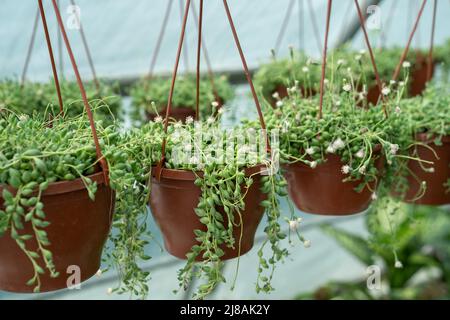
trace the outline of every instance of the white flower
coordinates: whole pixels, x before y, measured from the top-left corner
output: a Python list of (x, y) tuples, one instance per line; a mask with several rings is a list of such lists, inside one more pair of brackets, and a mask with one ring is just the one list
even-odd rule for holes
[(364, 165), (359, 168), (359, 173), (363, 175), (366, 173), (366, 166)]
[(372, 193), (371, 198), (372, 200), (376, 200), (378, 197), (376, 193), (374, 193), (376, 192)]
[(19, 120), (22, 122), (27, 121), (29, 117), (28, 116), (28, 115), (23, 114), (19, 116)]
[(217, 113), (221, 115), (222, 114), (225, 112), (224, 108), (220, 108), (220, 110), (219, 108), (217, 112), (219, 112)]
[(295, 117), (295, 119), (297, 122), (301, 120), (301, 118), (300, 114), (296, 114)]
[(435, 171), (434, 167), (429, 167), (431, 168), (426, 169), (426, 172), (430, 173), (434, 173)]
[(178, 129), (182, 127), (182, 123), (181, 122), (177, 122), (174, 124), (174, 128)]
[(103, 270), (99, 269), (96, 274), (99, 278), (102, 274), (102, 271)]
[(399, 86), (404, 86), (405, 84), (405, 82), (404, 81), (400, 81), (399, 84)]
[(309, 72), (309, 68), (305, 66), (302, 68), (302, 70), (303, 72), (308, 73)]
[(297, 80), (294, 81), (294, 86), (297, 87), (299, 86), (299, 81)]
[(314, 147), (310, 147), (306, 149), (306, 153), (309, 155), (313, 155), (315, 152), (315, 151)]
[(161, 116), (158, 116), (154, 118), (154, 122), (157, 123), (162, 123), (163, 119)]
[(366, 50), (364, 49), (362, 49), (358, 52), (362, 55), (364, 55), (366, 52)]
[(303, 243), (304, 247), (307, 248), (311, 247), (311, 241), (309, 240), (305, 240)]
[(399, 148), (398, 144), (390, 144), (390, 149), (391, 153), (395, 155), (398, 152)]
[(184, 146), (184, 150), (187, 152), (190, 152), (192, 149), (192, 145), (191, 144), (187, 144)]
[(338, 66), (346, 64), (346, 61), (343, 59), (339, 59), (337, 62), (337, 64)]
[(362, 57), (361, 55), (356, 55), (355, 58), (356, 61), (360, 61)]
[(280, 97), (278, 92), (274, 92), (272, 95), (273, 98), (278, 100)]
[(395, 112), (397, 114), (399, 114), (401, 112), (401, 108), (398, 106), (396, 106), (395, 109), (394, 113)]
[(351, 167), (348, 165), (344, 165), (343, 167), (342, 165), (341, 171), (343, 174), (347, 174), (351, 171)]
[(408, 61), (404, 61), (402, 65), (404, 69), (405, 68), (410, 68), (411, 67), (411, 63)]
[(345, 147), (345, 143), (344, 142), (341, 138), (337, 138), (332, 144), (333, 148), (337, 150), (341, 149)]
[(352, 70), (349, 66), (347, 69), (347, 73), (349, 73), (349, 75), (352, 71)]
[(382, 94), (386, 96), (390, 94), (391, 90), (387, 87), (384, 87), (382, 90)]
[(340, 106), (341, 105), (341, 101), (339, 100), (335, 102), (336, 107), (337, 106)]
[(362, 149), (361, 149), (356, 153), (356, 157), (359, 158), (364, 158), (365, 154), (365, 151)]
[(220, 104), (216, 101), (213, 101), (211, 104), (212, 107), (217, 108), (219, 105)]
[(207, 118), (207, 123), (209, 124), (213, 124), (215, 122), (215, 118), (210, 116), (210, 117)]
[(350, 84), (346, 84), (343, 86), (343, 90), (347, 92), (350, 92), (352, 88)]
[(295, 232), (295, 230), (296, 232), (299, 226), (299, 221), (297, 220), (290, 220), (289, 222), (289, 226), (290, 230)]
[(403, 265), (401, 261), (397, 260), (395, 262), (395, 268), (399, 269), (403, 268)]
[(327, 147), (326, 152), (329, 153), (334, 154), (336, 150), (335, 149), (331, 144)]
[(313, 169), (317, 167), (317, 161), (311, 161), (310, 163), (310, 167)]
[(195, 121), (194, 120), (192, 116), (188, 116), (185, 121), (186, 121), (186, 124), (191, 124)]
[(107, 290), (107, 294), (110, 295), (113, 293), (113, 289), (112, 288), (108, 288)]
[(324, 84), (327, 85), (329, 82), (329, 80), (325, 78), (324, 80)]
[(394, 80), (390, 80), (390, 84), (392, 85), (396, 84), (396, 81)]
[(280, 100), (276, 102), (276, 106), (278, 107), (282, 107), (283, 105), (283, 101)]

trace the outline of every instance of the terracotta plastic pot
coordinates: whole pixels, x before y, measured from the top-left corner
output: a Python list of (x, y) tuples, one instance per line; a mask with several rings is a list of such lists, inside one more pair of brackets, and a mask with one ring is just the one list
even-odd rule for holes
[[(423, 163), (422, 165), (417, 161), (412, 160), (408, 162), (408, 167), (412, 174), (408, 176), (408, 182), (409, 188), (404, 198), (406, 202), (413, 202), (417, 204), (428, 205), (441, 205), (450, 204), (450, 193), (445, 185), (450, 178), (450, 136), (446, 136), (442, 138), (443, 146), (437, 146), (433, 143), (433, 139), (427, 139), (425, 134), (419, 134), (416, 139), (426, 144), (434, 150), (434, 154), (430, 149), (423, 146), (417, 146), (413, 155), (423, 160), (429, 161), (434, 163), (434, 165)], [(422, 194), (422, 189), (421, 185), (422, 181), (426, 181), (426, 187), (425, 192), (422, 197), (413, 201), (418, 195)], [(423, 171), (423, 167), (427, 168), (434, 167), (434, 173)], [(438, 157), (436, 159), (435, 152)]]
[[(102, 250), (109, 234), (114, 208), (115, 197), (114, 193), (109, 187), (105, 186), (103, 173), (101, 172), (88, 177), (97, 182), (98, 188), (94, 202), (89, 198), (88, 193), (81, 179), (72, 181), (52, 183), (44, 193), (42, 197), (46, 218), (51, 224), (44, 229), (47, 233), (51, 245), (46, 248), (52, 252), (56, 271), (60, 273), (59, 277), (51, 278), (48, 271), (41, 276), (41, 292), (47, 292), (67, 288), (67, 280), (73, 273), (67, 274), (69, 266), (78, 266), (80, 271), (80, 280), (85, 281), (94, 275), (100, 268)], [(22, 293), (29, 293), (33, 292), (34, 287), (25, 285), (34, 275), (33, 267), (27, 257), (10, 236), (8, 231), (0, 239), (0, 290)], [(27, 249), (38, 252), (36, 240), (32, 239), (26, 242)], [(33, 234), (31, 223), (25, 223), (25, 229), (18, 232), (21, 234)], [(0, 198), (0, 207), (4, 206), (3, 198)], [(38, 260), (41, 266), (46, 266), (42, 260)], [(4, 187), (0, 186), (0, 196)]]
[[(414, 65), (412, 70), (411, 75), (410, 96), (416, 96), (422, 94), (426, 87), (427, 82), (429, 81), (428, 76), (428, 62), (426, 57), (421, 57), (417, 59), (417, 63)], [(433, 77), (435, 66), (434, 62), (431, 67), (431, 78)]]
[[(185, 118), (189, 117), (195, 118), (195, 108), (189, 107), (173, 107), (172, 109), (171, 107), (170, 117), (174, 118), (177, 121), (185, 122)], [(157, 113), (148, 112), (146, 113), (148, 121), (152, 121), (157, 117)], [(164, 117), (166, 113), (166, 108), (165, 108), (163, 109), (162, 109), (158, 112), (160, 116)]]
[(367, 93), (367, 100), (370, 104), (375, 105), (377, 104), (381, 93), (377, 85), (374, 86), (369, 88), (368, 92)]
[[(278, 93), (280, 98), (281, 99), (282, 99), (288, 96), (287, 87), (283, 85), (278, 85), (274, 91), (271, 93)], [(317, 93), (316, 90), (312, 89), (308, 89), (301, 87), (300, 90), (303, 97), (309, 97), (313, 96)], [(278, 101), (271, 96), (270, 98), (269, 96), (270, 105), (271, 103), (272, 107), (276, 107), (276, 103)]]
[[(361, 212), (367, 209), (371, 202), (372, 190), (376, 190), (376, 182), (371, 183), (370, 188), (365, 187), (359, 194), (355, 189), (360, 185), (361, 181), (354, 181), (342, 182), (349, 176), (342, 173), (341, 169), (343, 165), (340, 156), (332, 154), (327, 156), (327, 161), (313, 169), (309, 166), (302, 163), (287, 164), (283, 167), (286, 171), (285, 176), (288, 182), (288, 189), (290, 197), (293, 201), (299, 210), (307, 213), (323, 215), (333, 215), (340, 216), (356, 214)], [(377, 158), (375, 164), (380, 171), (383, 165), (380, 149), (374, 152)]]
[[(196, 178), (195, 173), (188, 171), (163, 169), (160, 181), (153, 179), (150, 203), (152, 213), (163, 234), (164, 242), (167, 251), (174, 256), (181, 259), (186, 259), (186, 254), (190, 252), (192, 247), (198, 243), (195, 239), (194, 230), (206, 230), (206, 226), (201, 223), (194, 210), (197, 206), (201, 195), (201, 189), (193, 184)], [(234, 227), (233, 234), (236, 241), (235, 248), (229, 248), (224, 245), (221, 246), (225, 253), (221, 260), (231, 259), (247, 253), (253, 246), (255, 234), (264, 212), (264, 208), (260, 204), (267, 196), (261, 192), (260, 174), (253, 176), (254, 183), (250, 187), (244, 199), (246, 209), (242, 211), (242, 239), (239, 253), (239, 242), (241, 231), (241, 226)], [(261, 171), (261, 165), (247, 169), (246, 174), (250, 175)], [(218, 207), (218, 211), (222, 213), (226, 225), (227, 219), (222, 209)], [(202, 260), (200, 255), (197, 260)]]

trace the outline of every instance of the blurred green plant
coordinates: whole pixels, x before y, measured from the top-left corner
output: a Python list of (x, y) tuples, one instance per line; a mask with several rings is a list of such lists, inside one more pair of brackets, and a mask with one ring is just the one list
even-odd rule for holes
[[(368, 266), (379, 265), (382, 269), (382, 290), (369, 290), (365, 279), (348, 282), (331, 282), (312, 292), (298, 295), (295, 299), (450, 299), (450, 220), (449, 209), (426, 206), (409, 205), (390, 198), (383, 198), (374, 206), (366, 216), (366, 224), (369, 234), (367, 238), (336, 228), (329, 224), (323, 224), (321, 228), (323, 232), (335, 240), (349, 253), (363, 264)], [(434, 270), (434, 277), (425, 272)]]

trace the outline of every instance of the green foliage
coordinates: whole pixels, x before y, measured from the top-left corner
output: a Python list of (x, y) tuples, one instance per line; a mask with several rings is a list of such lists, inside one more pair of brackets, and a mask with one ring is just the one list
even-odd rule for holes
[[(8, 109), (16, 113), (31, 115), (34, 113), (44, 114), (49, 113), (56, 116), (59, 112), (59, 105), (55, 85), (53, 81), (46, 83), (37, 83), (27, 82), (22, 86), (17, 81), (8, 80), (0, 82), (0, 109)], [(85, 86), (87, 97), (90, 102), (92, 108), (96, 110), (95, 115), (97, 120), (102, 120), (110, 124), (115, 121), (115, 117), (120, 117), (121, 99), (117, 94), (118, 90), (117, 85), (111, 86), (104, 83), (100, 83), (100, 92), (98, 92), (93, 82), (86, 82)], [(61, 81), (60, 84), (63, 101), (65, 105), (64, 107), (69, 117), (74, 117), (86, 112), (85, 109), (77, 82)]]
[[(166, 109), (171, 83), (171, 79), (167, 78), (152, 78), (151, 80), (143, 79), (135, 84), (132, 88), (130, 94), (132, 98), (133, 112), (133, 118), (137, 121), (143, 119), (142, 111), (150, 113), (160, 112)], [(182, 107), (186, 107), (195, 109), (196, 103), (196, 78), (193, 76), (182, 76), (177, 78), (172, 102), (173, 108)], [(200, 105), (201, 115), (204, 119), (216, 111), (210, 104), (216, 100), (215, 94), (210, 79), (205, 77), (200, 80)], [(226, 76), (214, 77), (214, 87), (218, 96), (222, 103), (227, 103), (233, 98), (234, 92)]]

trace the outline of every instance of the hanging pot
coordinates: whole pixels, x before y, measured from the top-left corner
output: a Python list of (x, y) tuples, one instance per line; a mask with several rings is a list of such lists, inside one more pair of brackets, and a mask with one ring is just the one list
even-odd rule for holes
[[(195, 239), (194, 230), (201, 230), (206, 231), (206, 226), (201, 223), (194, 210), (198, 205), (201, 194), (201, 189), (195, 185), (196, 175), (190, 171), (162, 169), (161, 180), (152, 179), (150, 205), (152, 213), (162, 232), (167, 251), (174, 256), (181, 259), (186, 259), (186, 254), (190, 252), (192, 247), (198, 243)], [(254, 182), (250, 187), (244, 199), (245, 208), (242, 212), (242, 225), (233, 227), (233, 235), (236, 240), (235, 248), (229, 248), (224, 245), (220, 246), (225, 253), (221, 260), (231, 259), (247, 253), (253, 246), (255, 234), (264, 212), (264, 208), (259, 204), (267, 198), (261, 190), (260, 173), (262, 166), (256, 166), (246, 170), (246, 176), (253, 175)], [(221, 207), (216, 209), (223, 214), (225, 225), (228, 221)], [(242, 229), (242, 238), (239, 251), (239, 241)], [(197, 260), (201, 260), (200, 254)]]
[[(429, 63), (427, 58), (421, 55), (417, 57), (417, 60), (412, 69), (411, 73), (410, 96), (416, 96), (422, 94), (426, 87), (427, 82), (430, 80), (428, 77), (428, 67)], [(432, 79), (434, 73), (435, 65), (434, 61), (431, 66), (431, 79)]]
[[(177, 121), (185, 122), (186, 118), (190, 117), (194, 118), (195, 116), (195, 108), (191, 107), (174, 107), (171, 111), (170, 116), (173, 118)], [(153, 112), (146, 112), (147, 119), (152, 122), (157, 116), (157, 114)], [(162, 109), (158, 112), (160, 116), (165, 116), (166, 112), (166, 108), (165, 108), (163, 109)]]
[[(429, 148), (422, 146), (416, 146), (413, 155), (423, 160), (433, 162), (435, 165), (424, 164), (420, 164), (419, 161), (410, 160), (408, 164), (408, 168), (411, 173), (408, 177), (408, 189), (404, 198), (405, 202), (411, 202), (424, 205), (441, 205), (450, 204), (450, 193), (445, 185), (450, 180), (450, 136), (444, 136), (442, 139), (442, 146), (438, 146), (434, 144), (433, 139), (427, 139), (427, 134), (423, 133), (416, 136), (416, 140), (426, 144)], [(424, 194), (419, 199), (413, 200), (423, 193), (422, 181), (425, 181), (426, 187)], [(426, 172), (423, 168), (434, 168), (434, 172)], [(433, 151), (429, 149), (431, 147)]]
[[(370, 182), (370, 188), (366, 187), (360, 192), (354, 191), (362, 182), (362, 180), (342, 182), (349, 176), (342, 173), (341, 170), (343, 164), (339, 155), (331, 154), (326, 157), (326, 162), (319, 165), (314, 169), (307, 165), (302, 163), (296, 163), (285, 165), (284, 168), (286, 171), (285, 176), (287, 180), (289, 195), (299, 210), (307, 213), (325, 215), (335, 215), (340, 216), (356, 214), (362, 212), (367, 209), (371, 202), (372, 190), (376, 190), (376, 182)], [(375, 164), (379, 171), (383, 168), (383, 163), (381, 155), (381, 146), (377, 146), (374, 150)]]
[[(105, 185), (104, 174), (100, 172), (88, 177), (98, 184), (98, 189), (93, 202), (89, 197), (86, 188), (81, 179), (52, 183), (42, 195), (46, 220), (51, 224), (44, 229), (47, 233), (50, 244), (46, 249), (52, 252), (56, 271), (60, 273), (58, 278), (51, 278), (48, 271), (40, 276), (41, 282), (40, 293), (68, 288), (68, 278), (74, 274), (70, 266), (78, 267), (80, 272), (80, 281), (84, 281), (96, 274), (100, 267), (102, 251), (110, 230), (114, 208), (115, 196), (113, 191)], [(0, 239), (0, 290), (21, 293), (32, 293), (34, 288), (25, 284), (34, 276), (33, 267), (27, 257), (7, 231)], [(26, 242), (27, 249), (40, 253), (36, 242), (34, 238)], [(24, 230), (19, 230), (20, 234), (34, 234), (30, 223), (25, 223)], [(4, 207), (4, 201), (0, 197), (0, 208)], [(46, 265), (42, 259), (37, 259), (40, 265)], [(0, 195), (5, 187), (0, 185)]]

